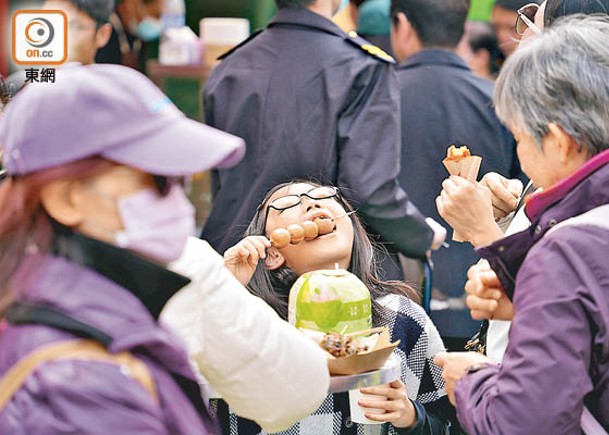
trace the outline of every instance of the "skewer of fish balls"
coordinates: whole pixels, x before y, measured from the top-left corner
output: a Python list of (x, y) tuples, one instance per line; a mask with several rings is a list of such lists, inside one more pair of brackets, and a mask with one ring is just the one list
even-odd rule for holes
[(273, 246), (279, 249), (286, 247), (289, 244), (295, 245), (300, 243), (303, 241), (309, 241), (321, 236), (328, 234), (334, 231), (336, 227), (334, 220), (326, 218), (317, 218), (312, 221), (308, 220), (298, 224), (292, 224), (285, 228), (278, 228), (271, 232), (270, 236), (270, 240)]

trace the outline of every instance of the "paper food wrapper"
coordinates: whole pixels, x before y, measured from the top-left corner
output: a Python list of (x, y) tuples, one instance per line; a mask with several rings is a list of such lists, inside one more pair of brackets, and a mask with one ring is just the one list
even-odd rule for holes
[(393, 351), (399, 344), (401, 340), (391, 343), (388, 329), (385, 327), (380, 327), (345, 335), (354, 337), (365, 336), (375, 334), (379, 334), (376, 344), (368, 350), (354, 355), (338, 358), (327, 352), (329, 370), (331, 375), (352, 375), (377, 370), (383, 366)]
[[(442, 162), (450, 175), (456, 175), (464, 178), (472, 182), (476, 182), (482, 159), (480, 156), (471, 156), (469, 157), (465, 157), (459, 160), (454, 160), (445, 158)], [(466, 242), (465, 238), (460, 235), (457, 231), (453, 231), (452, 241), (462, 242)]]

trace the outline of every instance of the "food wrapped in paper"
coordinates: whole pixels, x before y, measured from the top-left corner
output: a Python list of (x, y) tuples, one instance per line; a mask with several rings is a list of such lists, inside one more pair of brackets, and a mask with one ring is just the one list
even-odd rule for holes
[[(464, 178), (471, 182), (476, 182), (482, 159), (480, 156), (472, 156), (467, 146), (465, 145), (458, 147), (451, 145), (447, 151), (447, 157), (442, 162), (450, 175), (456, 175)], [(463, 242), (467, 240), (463, 237), (455, 231), (453, 234), (453, 241)]]
[(297, 327), (325, 333), (330, 332), (336, 332), (341, 334), (366, 330), (371, 327), (371, 305), (369, 289), (356, 276), (343, 269), (322, 270), (305, 273), (296, 281), (290, 292), (289, 299), (288, 321)]

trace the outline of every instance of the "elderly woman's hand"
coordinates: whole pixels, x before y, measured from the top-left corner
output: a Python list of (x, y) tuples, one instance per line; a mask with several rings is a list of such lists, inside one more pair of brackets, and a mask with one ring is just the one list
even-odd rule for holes
[(513, 317), (513, 305), (503, 290), (501, 285), (495, 273), (485, 261), (484, 262), (471, 266), (467, 273), (468, 279), (465, 286), (465, 290), (468, 295), (466, 301), (467, 306), (470, 310), (471, 317), (476, 320), (490, 319), (499, 320), (511, 320)]
[(256, 269), (259, 260), (266, 258), (266, 249), (271, 247), (271, 242), (264, 236), (248, 236), (232, 247), (225, 251), (224, 256), (224, 264), (231, 272), (244, 286), (248, 284)]
[(434, 358), (434, 363), (443, 369), (442, 373), (442, 377), (445, 383), (445, 387), (450, 401), (455, 406), (455, 396), (454, 391), (456, 383), (467, 374), (469, 368), (475, 365), (485, 363), (493, 363), (488, 357), (477, 352), (439, 352)]
[(521, 181), (517, 179), (508, 179), (497, 173), (491, 172), (484, 175), (480, 183), (484, 187), (488, 188), (491, 193), (491, 199), (493, 207), (493, 212), (495, 219), (503, 218), (510, 214), (516, 207), (520, 196), (523, 190), (523, 186)]
[(503, 237), (503, 233), (494, 220), (493, 209), (490, 190), (478, 183), (472, 182), (458, 176), (451, 176), (442, 183), (443, 190), (436, 200), (436, 205), (439, 213), (452, 228), (476, 247), (483, 246)]
[(385, 413), (382, 414), (368, 413), (363, 414), (367, 419), (380, 422), (390, 422), (393, 426), (401, 428), (408, 428), (413, 426), (417, 420), (417, 416), (415, 407), (408, 397), (405, 385), (400, 380), (396, 380), (385, 386), (370, 387), (359, 389), (362, 394), (382, 396), (387, 400), (380, 399), (372, 400), (360, 399), (358, 403), (362, 408), (384, 409)]

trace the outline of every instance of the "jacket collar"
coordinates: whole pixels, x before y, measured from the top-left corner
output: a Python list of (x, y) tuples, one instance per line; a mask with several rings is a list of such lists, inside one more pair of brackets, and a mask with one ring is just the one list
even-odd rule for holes
[(272, 20), (268, 26), (269, 28), (288, 25), (289, 26), (305, 27), (318, 30), (344, 38), (347, 35), (341, 29), (330, 20), (320, 15), (305, 8), (281, 8)]
[(57, 230), (53, 246), (54, 254), (91, 269), (109, 279), (135, 296), (147, 309), (154, 319), (158, 320), (161, 311), (169, 299), (179, 290), (190, 282), (188, 278), (173, 272), (133, 254), (128, 251), (82, 235), (68, 231)]
[(425, 49), (411, 56), (398, 66), (398, 70), (401, 70), (413, 68), (423, 65), (441, 65), (469, 71), (469, 69), (465, 62), (456, 54), (453, 51), (441, 49)]
[(488, 246), (477, 250), (481, 257), (487, 259), (498, 276), (504, 289), (510, 297), (513, 293), (516, 277), (523, 262), (530, 249), (544, 236), (547, 231), (556, 225), (570, 218), (580, 215), (598, 207), (609, 203), (609, 149), (597, 155), (584, 164), (576, 173), (562, 181), (553, 187), (531, 197), (527, 202), (525, 210), (532, 221), (532, 225), (523, 231), (499, 240)]
[(582, 182), (599, 169), (609, 163), (609, 149), (598, 154), (588, 161), (574, 174), (561, 181), (554, 186), (530, 197), (527, 201), (525, 208), (527, 215), (532, 222), (538, 220), (542, 213), (564, 198)]

